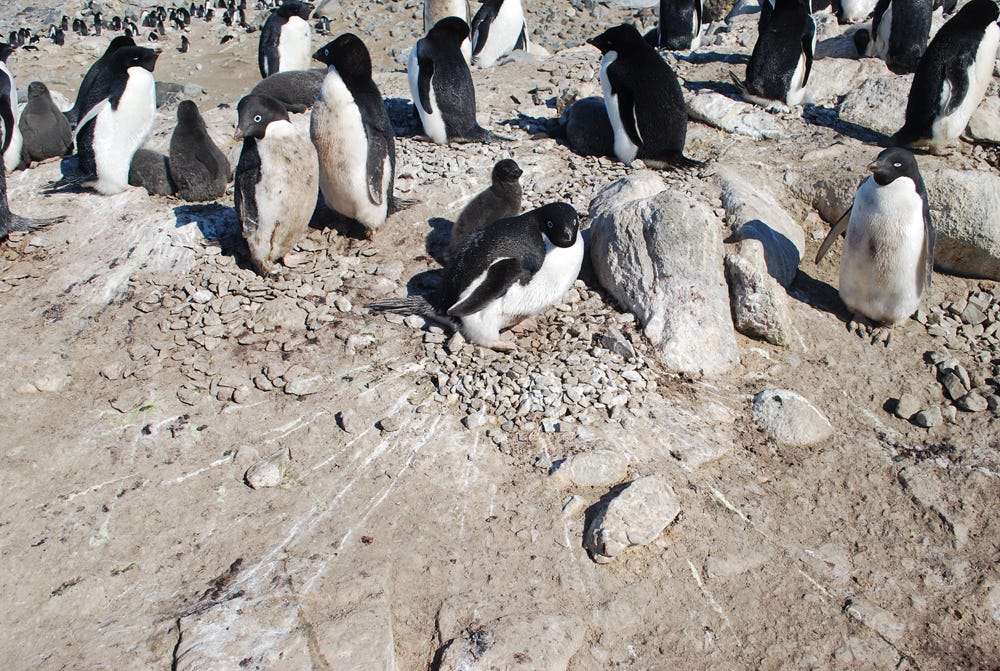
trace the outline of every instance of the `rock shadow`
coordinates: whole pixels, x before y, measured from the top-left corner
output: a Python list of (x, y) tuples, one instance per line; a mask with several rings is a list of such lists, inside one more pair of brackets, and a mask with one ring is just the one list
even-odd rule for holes
[(818, 310), (831, 314), (845, 324), (849, 323), (851, 315), (841, 299), (836, 288), (825, 282), (814, 278), (800, 268), (797, 273), (788, 291), (789, 296)]
[(506, 126), (523, 130), (533, 137), (545, 136), (548, 137), (556, 137), (560, 134), (559, 119), (552, 117), (537, 117), (524, 114), (519, 112), (517, 116), (499, 122), (497, 126)]
[(393, 127), (395, 137), (412, 137), (420, 134), (424, 131), (415, 106), (409, 99), (397, 98), (385, 98), (384, 105)]
[(630, 484), (632, 484), (627, 482), (616, 486), (606, 493), (596, 502), (586, 509), (584, 515), (584, 532), (580, 539), (581, 547), (585, 547), (586, 532), (590, 528), (594, 520), (602, 510)]
[(882, 147), (891, 146), (891, 138), (881, 133), (852, 122), (841, 119), (836, 109), (817, 105), (806, 105), (803, 111), (802, 117), (803, 121), (815, 125), (833, 129), (840, 134), (870, 145)]
[(248, 257), (239, 222), (234, 208), (215, 203), (206, 203), (202, 204), (187, 204), (172, 208), (176, 219), (174, 228), (181, 228), (192, 224), (196, 225), (206, 242), (216, 244), (224, 254), (245, 261)]
[(779, 259), (800, 259), (799, 250), (791, 239), (762, 220), (752, 219), (743, 223), (729, 236), (724, 240), (724, 244), (734, 244), (746, 240), (758, 240), (766, 250), (775, 250), (764, 255), (768, 273), (773, 277), (778, 278), (789, 273), (787, 264), (784, 269), (778, 266)]
[(708, 81), (710, 80), (700, 81), (689, 80), (684, 83), (684, 87), (691, 91), (696, 93), (702, 90), (708, 90), (720, 94), (737, 101), (746, 103), (739, 89), (732, 82)]
[(734, 65), (745, 65), (749, 63), (750, 56), (746, 54), (726, 53), (710, 51), (709, 52), (696, 51), (688, 54), (679, 54), (675, 53), (674, 56), (679, 60), (696, 65), (700, 65), (712, 63), (722, 63)]

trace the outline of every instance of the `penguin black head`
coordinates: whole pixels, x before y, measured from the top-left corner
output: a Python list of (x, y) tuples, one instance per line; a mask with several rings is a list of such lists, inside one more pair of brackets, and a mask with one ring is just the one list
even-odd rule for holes
[(50, 96), (49, 91), (44, 83), (38, 81), (34, 81), (29, 84), (27, 91), (27, 99), (32, 100), (44, 96)]
[(111, 66), (114, 71), (121, 72), (126, 72), (131, 68), (136, 67), (140, 67), (147, 70), (152, 73), (161, 51), (148, 48), (131, 46), (121, 48), (115, 51), (111, 59)]
[(268, 125), (273, 122), (289, 119), (286, 109), (280, 102), (270, 96), (254, 95), (249, 95), (240, 100), (238, 104), (238, 122), (235, 136), (237, 140), (247, 138), (263, 139)]
[(559, 202), (547, 204), (528, 213), (535, 219), (541, 232), (554, 246), (565, 248), (573, 246), (576, 242), (579, 224), (578, 215), (574, 208), (567, 203)]
[(360, 38), (351, 33), (345, 33), (323, 47), (313, 55), (313, 59), (332, 67), (344, 78), (358, 79), (371, 78), (372, 66), (370, 55), (366, 47)]
[(880, 153), (874, 162), (867, 167), (873, 174), (873, 178), (879, 186), (887, 186), (899, 178), (903, 177), (911, 179), (915, 184), (921, 184), (921, 179), (917, 162), (912, 152), (902, 148), (894, 147), (885, 150)]
[(193, 101), (185, 100), (179, 103), (177, 110), (177, 115), (178, 125), (198, 127), (204, 127), (205, 123), (196, 104)]
[(125, 47), (134, 47), (135, 43), (131, 36), (124, 35), (122, 36), (117, 36), (110, 42), (106, 53), (111, 53)]
[(4, 43), (0, 43), (0, 62), (5, 63), (10, 55), (14, 52), (14, 47), (10, 44)]
[(428, 33), (428, 37), (433, 40), (438, 39), (460, 45), (465, 39), (469, 37), (470, 32), (468, 24), (461, 18), (453, 16), (449, 16), (440, 20), (432, 27)]
[(308, 2), (301, 2), (297, 0), (293, 0), (284, 3), (276, 10), (277, 14), (285, 18), (296, 16), (307, 21), (314, 10), (314, 5)]
[(604, 54), (614, 51), (620, 54), (630, 52), (646, 44), (639, 32), (632, 24), (623, 24), (611, 28), (597, 36), (586, 41), (600, 50)]
[(516, 183), (524, 172), (513, 159), (503, 159), (495, 164), (492, 173), (492, 180), (496, 183)]

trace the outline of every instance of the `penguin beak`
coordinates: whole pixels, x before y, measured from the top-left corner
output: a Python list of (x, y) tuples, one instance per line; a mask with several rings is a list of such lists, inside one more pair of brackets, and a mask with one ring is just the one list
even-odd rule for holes
[(238, 127), (237, 127), (234, 132), (234, 139), (238, 141), (240, 141), (244, 139), (244, 134), (242, 130)]
[(877, 172), (880, 166), (878, 162), (871, 162), (867, 167), (868, 170), (873, 173)]

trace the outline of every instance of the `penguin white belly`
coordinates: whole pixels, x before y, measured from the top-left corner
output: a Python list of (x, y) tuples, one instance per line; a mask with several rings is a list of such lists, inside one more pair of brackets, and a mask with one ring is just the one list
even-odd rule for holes
[[(610, 81), (606, 72), (608, 67), (617, 59), (617, 52), (611, 50), (602, 57), (600, 71), (600, 79), (606, 108), (613, 131), (614, 137), (614, 151), (617, 158), (627, 165), (635, 159), (639, 148), (633, 143), (625, 130), (620, 114), (617, 95), (613, 95)], [(636, 120), (636, 128), (638, 133), (638, 124)]]
[(411, 96), (420, 118), (426, 135), (434, 142), (438, 144), (447, 144), (448, 140), (443, 116), (437, 102), (432, 79), (429, 89), (429, 97), (433, 112), (429, 113), (422, 106), (419, 94), (419, 64), (417, 56), (417, 46), (411, 50), (408, 66), (408, 77)]
[[(1000, 26), (992, 22), (986, 29), (978, 48), (974, 62), (968, 69), (968, 89), (965, 97), (951, 113), (937, 118), (932, 125), (932, 139), (935, 144), (950, 144), (956, 141), (966, 128), (971, 117), (982, 101), (991, 80), (1000, 41)], [(942, 109), (952, 97), (951, 86), (945, 80), (941, 94)]]
[(391, 176), (391, 166), (387, 155), (384, 161), (383, 179), (381, 187), (381, 205), (371, 203), (367, 177), (367, 164), (368, 144), (360, 111), (352, 95), (335, 69), (330, 67), (323, 83), (319, 104), (314, 105), (311, 122), (311, 135), (319, 156), (320, 189), (328, 206), (343, 215), (356, 220), (369, 228), (374, 228), (384, 223), (388, 210), (388, 181)]
[(878, 0), (842, 0), (843, 18), (847, 21), (853, 23), (864, 21), (873, 10)]
[(93, 187), (100, 193), (110, 195), (122, 192), (128, 188), (128, 176), (132, 158), (138, 148), (142, 146), (152, 131), (156, 108), (155, 82), (153, 74), (141, 67), (129, 68), (126, 86), (116, 110), (107, 101), (96, 117), (93, 136), (93, 145), (97, 176), (97, 182)]
[(502, 57), (512, 52), (523, 29), (525, 29), (523, 11), (519, 0), (504, 0), (496, 16), (490, 25), (486, 43), (475, 59), (476, 64), (482, 68), (492, 67)]
[(923, 272), (919, 262), (925, 245), (924, 237), (923, 202), (910, 179), (900, 177), (888, 185), (880, 187), (871, 177), (858, 190), (848, 226), (847, 238), (841, 263), (839, 292), (847, 307), (879, 323), (894, 324), (906, 319), (919, 307), (921, 296), (918, 290), (918, 281)]
[(692, 27), (691, 31), (692, 39), (689, 50), (693, 51), (700, 47), (701, 41), (702, 26), (699, 21), (699, 15), (697, 11), (692, 11)]
[(277, 50), (279, 58), (278, 72), (308, 70), (311, 60), (311, 43), (312, 31), (308, 22), (297, 16), (293, 16), (282, 26)]
[(5, 168), (8, 173), (12, 172), (20, 165), (23, 145), (23, 138), (19, 126), (19, 122), (21, 111), (17, 96), (17, 91), (15, 78), (4, 63), (0, 63), (0, 70), (8, 77), (10, 85), (10, 99), (11, 109), (13, 116), (13, 127), (11, 140), (7, 150), (3, 157)]
[[(785, 103), (790, 107), (796, 106), (806, 102), (810, 102), (810, 97), (806, 88), (806, 71), (807, 57), (805, 53), (801, 53), (790, 81), (790, 87), (786, 95)], [(816, 33), (814, 29), (812, 44), (812, 53), (815, 53), (816, 39)], [(810, 16), (807, 20), (814, 21)]]
[(885, 60), (889, 54), (890, 38), (892, 27), (892, 3), (890, 2), (882, 16), (879, 25), (877, 33), (870, 42), (869, 55)]

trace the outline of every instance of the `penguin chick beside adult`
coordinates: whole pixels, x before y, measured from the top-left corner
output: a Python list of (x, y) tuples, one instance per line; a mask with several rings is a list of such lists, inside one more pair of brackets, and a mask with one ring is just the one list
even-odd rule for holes
[(311, 3), (288, 0), (270, 15), (262, 28), (258, 49), (258, 60), (261, 76), (265, 78), (278, 72), (308, 69), (310, 63), (312, 32), (309, 18), (314, 8)]
[(420, 297), (375, 303), (370, 306), (373, 310), (407, 314), (418, 314), (450, 326), (461, 333), (469, 342), (500, 351), (512, 351), (514, 343), (500, 339), (500, 331), (524, 318), (537, 314), (560, 302), (579, 275), (583, 259), (584, 244), (579, 232), (578, 214), (568, 203), (551, 203), (516, 217), (498, 220), (467, 237), (443, 272), (443, 283), (440, 294), (430, 300)]
[(529, 47), (525, 20), (521, 0), (482, 0), (482, 4), (471, 21), (472, 63), (481, 68), (492, 67), (501, 58), (517, 50), (527, 51)]
[(651, 167), (693, 167), (701, 164), (683, 156), (688, 118), (681, 89), (675, 73), (651, 45), (647, 43), (632, 24), (621, 24), (587, 41), (602, 52), (600, 75), (604, 101), (614, 134), (614, 155), (628, 166), (638, 157)]
[(23, 140), (23, 156), (25, 161), (38, 163), (52, 158), (63, 157), (72, 145), (72, 132), (65, 116), (55, 105), (45, 84), (36, 81), (29, 84), (27, 103), (22, 111), (19, 126)]
[(319, 168), (317, 154), (309, 135), (293, 126), (283, 103), (266, 96), (249, 95), (238, 103), (239, 120), (235, 138), (244, 140), (236, 172), (235, 207), (254, 266), (264, 275), (273, 273), (276, 266), (306, 232), (317, 203), (319, 186)]
[(461, 44), (468, 35), (468, 25), (459, 17), (446, 17), (437, 23), (412, 49), (408, 62), (408, 78), (412, 97), (427, 136), (438, 145), (453, 142), (489, 142), (504, 139), (479, 126), (476, 116), (476, 103), (475, 90), (471, 72), (461, 53)]
[(177, 123), (171, 138), (169, 152), (169, 167), (172, 180), (176, 187), (176, 195), (183, 200), (197, 202), (215, 200), (225, 194), (227, 185), (231, 178), (231, 167), (226, 156), (218, 147), (209, 135), (204, 121), (196, 104), (188, 99), (180, 103), (177, 110)]
[(492, 170), (490, 187), (476, 195), (463, 209), (453, 225), (447, 255), (448, 260), (453, 257), (471, 235), (498, 220), (517, 216), (521, 212), (522, 190), (519, 179), (524, 172), (513, 159), (503, 159), (495, 164)]
[(23, 164), (23, 138), (19, 126), (20, 112), (15, 78), (7, 65), (7, 60), (14, 50), (11, 45), (4, 43), (0, 45), (0, 73), (8, 82), (7, 98), (0, 102), (0, 114), (10, 115), (4, 150), (2, 157), (6, 170), (11, 173)]
[[(463, 20), (467, 25), (471, 25), (470, 20), (470, 10), (468, 0), (424, 0), (423, 9), (423, 28), (425, 36), (440, 20), (453, 15)], [(466, 63), (471, 63), (472, 50), (470, 36), (462, 41), (461, 50)]]
[(933, 0), (879, 0), (874, 13), (870, 32), (864, 29), (854, 32), (853, 38), (859, 54), (882, 59), (894, 74), (907, 74), (915, 71), (927, 46), (932, 22)]
[(401, 204), (393, 196), (396, 160), (394, 132), (379, 89), (373, 80), (370, 55), (361, 38), (346, 32), (316, 52), (313, 58), (327, 65), (327, 71), (311, 113), (310, 134), (319, 158), (319, 185), (326, 205), (340, 214), (361, 223), (368, 235), (384, 223), (389, 213), (396, 211)]
[(927, 149), (934, 153), (947, 153), (965, 130), (971, 117), (982, 101), (992, 77), (1000, 41), (1000, 28), (997, 24), (1000, 8), (994, 0), (969, 0), (937, 33), (924, 53), (912, 82), (907, 103), (904, 125), (892, 139), (895, 145)]
[(130, 166), (128, 181), (130, 186), (141, 187), (145, 189), (149, 195), (171, 196), (176, 193), (176, 187), (173, 183), (170, 173), (168, 157), (155, 151), (143, 148), (139, 148), (133, 156)]
[(839, 291), (841, 298), (854, 315), (848, 328), (863, 336), (870, 336), (873, 343), (889, 344), (891, 326), (904, 320), (916, 311), (932, 278), (935, 238), (926, 191), (915, 157), (907, 149), (892, 148), (882, 151), (869, 168), (873, 174), (863, 181), (856, 194), (851, 208), (832, 229), (822, 243), (816, 258), (817, 265), (836, 239), (846, 232), (846, 243), (841, 261)]
[(809, 0), (777, 0), (769, 20), (764, 25), (753, 50), (746, 71), (746, 78), (743, 83), (731, 73), (732, 79), (747, 101), (766, 108), (788, 109), (812, 101), (806, 88), (810, 76), (816, 44), (816, 23), (811, 15)]
[[(657, 40), (657, 48), (672, 50), (695, 50), (700, 46), (702, 34), (702, 25), (703, 5), (702, 0), (659, 0), (659, 14), (656, 34)], [(765, 5), (769, 0), (762, 0)]]

